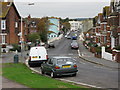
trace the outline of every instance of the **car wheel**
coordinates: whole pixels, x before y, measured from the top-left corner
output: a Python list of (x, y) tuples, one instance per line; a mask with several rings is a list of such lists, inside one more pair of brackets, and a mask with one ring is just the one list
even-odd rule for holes
[(45, 74), (45, 73), (42, 69), (41, 67), (41, 74)]
[(29, 62), (28, 63), (29, 67), (33, 67), (33, 64)]
[(50, 76), (52, 77), (50, 78), (55, 78), (57, 76), (53, 73), (55, 72), (51, 72)]
[(76, 76), (77, 74), (76, 73), (71, 76)]

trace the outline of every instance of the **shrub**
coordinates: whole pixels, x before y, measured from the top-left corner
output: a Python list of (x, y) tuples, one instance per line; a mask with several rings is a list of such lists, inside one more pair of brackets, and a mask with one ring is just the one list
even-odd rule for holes
[(95, 50), (97, 53), (101, 53), (101, 47), (96, 47)]
[(112, 49), (111, 48), (106, 46), (105, 49), (106, 52), (111, 53), (112, 53)]
[(120, 44), (119, 46), (117, 46), (113, 49), (120, 50)]
[(16, 49), (19, 53), (21, 51), (21, 47), (17, 44), (12, 44), (13, 48), (9, 50), (12, 51), (16, 51)]

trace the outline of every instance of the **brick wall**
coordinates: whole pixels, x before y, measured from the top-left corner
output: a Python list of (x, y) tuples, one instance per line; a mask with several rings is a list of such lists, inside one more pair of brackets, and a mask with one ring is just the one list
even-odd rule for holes
[[(9, 11), (6, 18), (7, 22), (8, 35), (7, 36), (7, 43), (10, 44), (18, 43), (19, 42), (19, 38), (17, 34), (18, 34), (19, 30), (19, 25), (20, 27), (19, 23), (19, 19), (17, 15), (13, 6), (12, 6)], [(15, 28), (15, 22), (18, 22), (18, 28)]]

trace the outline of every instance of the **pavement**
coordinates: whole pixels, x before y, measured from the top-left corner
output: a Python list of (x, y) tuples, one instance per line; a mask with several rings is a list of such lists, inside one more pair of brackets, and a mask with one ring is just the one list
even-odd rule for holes
[(119, 65), (120, 64), (115, 61), (107, 60), (100, 58), (95, 57), (93, 52), (92, 54), (90, 51), (87, 50), (89, 49), (85, 49), (87, 48), (83, 45), (82, 41), (79, 41), (79, 45), (80, 45), (78, 52), (80, 58), (84, 59), (86, 61), (96, 64), (104, 66), (110, 68), (116, 69), (120, 69)]
[[(3, 89), (4, 90), (8, 89), (8, 88), (13, 90), (14, 89), (25, 89), (23, 88), (27, 89), (31, 89), (30, 88), (15, 82), (6, 78), (2, 76), (0, 76), (0, 90)], [(13, 61), (14, 63), (13, 58), (15, 54), (15, 52), (11, 52), (9, 53), (5, 53), (1, 55), (0, 59), (0, 63), (13, 63)], [(19, 58), (19, 62), (23, 62), (24, 63), (25, 62), (26, 54), (28, 51), (26, 51), (22, 53), (22, 57), (20, 52), (19, 54), (18, 52)], [(1, 64), (0, 67), (1, 68), (2, 68)], [(9, 57), (9, 58), (8, 59), (8, 57)]]

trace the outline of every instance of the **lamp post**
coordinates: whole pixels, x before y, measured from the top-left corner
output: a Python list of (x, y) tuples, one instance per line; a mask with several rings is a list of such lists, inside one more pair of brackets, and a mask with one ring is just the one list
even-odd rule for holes
[(23, 27), (22, 23), (23, 25), (22, 20), (22, 16), (21, 18), (21, 33), (20, 37), (21, 45), (21, 55), (22, 57), (23, 45)]

